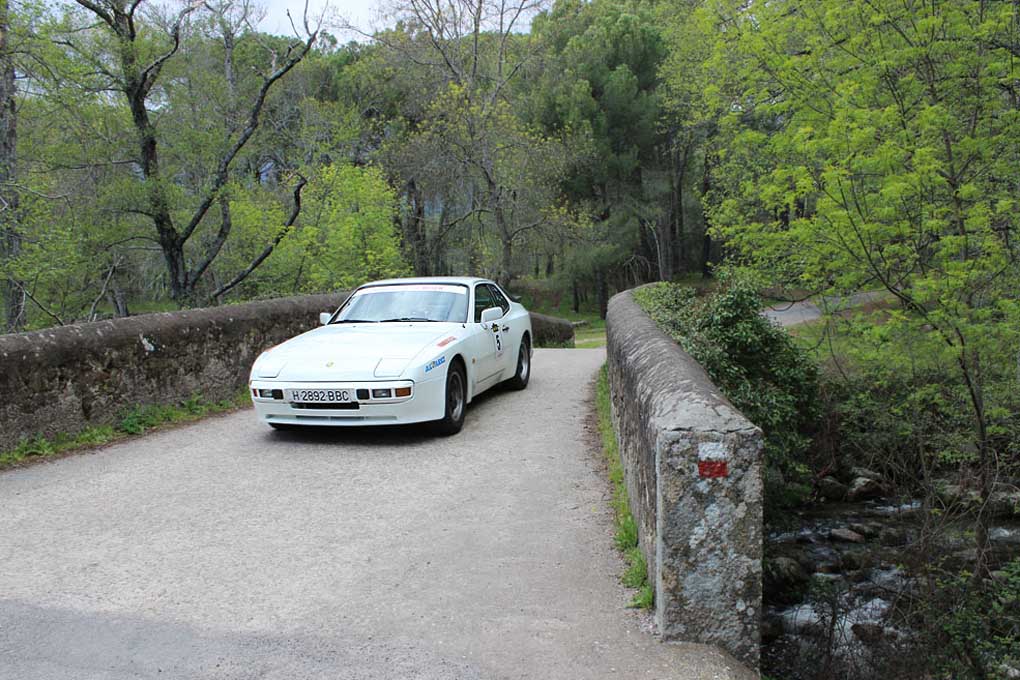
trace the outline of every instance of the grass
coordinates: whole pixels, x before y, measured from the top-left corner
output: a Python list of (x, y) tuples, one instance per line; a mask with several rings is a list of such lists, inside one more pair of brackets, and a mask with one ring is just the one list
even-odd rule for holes
[(0, 470), (16, 466), (30, 461), (43, 459), (79, 450), (103, 445), (175, 424), (196, 421), (208, 415), (227, 412), (248, 405), (248, 392), (246, 388), (233, 398), (209, 403), (197, 395), (176, 404), (163, 405), (153, 404), (135, 406), (121, 413), (117, 422), (112, 425), (91, 426), (74, 435), (60, 433), (49, 438), (40, 436), (22, 440), (14, 449), (0, 453)]
[[(576, 322), (587, 322), (575, 328), (574, 348), (589, 348), (604, 347), (606, 343), (605, 320), (600, 318), (596, 302), (593, 295), (580, 306), (579, 311), (575, 312), (572, 307), (572, 297), (568, 290), (560, 290), (556, 288), (556, 281), (547, 279), (527, 279), (523, 281), (524, 289), (520, 291), (522, 300), (528, 309), (535, 312)], [(692, 287), (701, 292), (712, 291), (717, 285), (717, 279), (705, 279), (699, 274), (688, 274), (674, 279), (679, 283)]]
[(592, 314), (583, 319), (589, 323), (584, 325), (575, 327), (575, 348), (589, 348), (602, 347), (606, 345), (606, 333), (605, 320), (599, 318), (597, 314)]
[(643, 554), (638, 546), (638, 528), (630, 511), (621, 458), (611, 416), (611, 404), (607, 370), (604, 365), (599, 373), (596, 385), (596, 403), (599, 429), (608, 467), (608, 475), (613, 489), (612, 506), (614, 514), (615, 533), (614, 541), (628, 565), (621, 579), (623, 585), (637, 590), (629, 606), (637, 608), (651, 608), (654, 603), (654, 593), (647, 577), (647, 565)]
[(577, 314), (568, 307), (564, 309), (560, 308), (552, 309), (537, 308), (530, 310), (538, 313), (565, 319), (574, 322), (586, 322), (579, 326), (575, 326), (574, 348), (589, 348), (602, 347), (606, 345), (606, 337), (605, 320), (601, 319), (597, 312), (583, 311)]

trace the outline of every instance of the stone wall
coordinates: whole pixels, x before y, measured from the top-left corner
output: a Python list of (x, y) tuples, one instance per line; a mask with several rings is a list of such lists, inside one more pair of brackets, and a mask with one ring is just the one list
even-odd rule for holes
[(639, 528), (639, 539), (655, 589), (656, 621), (664, 640), (715, 644), (756, 669), (759, 663), (762, 555), (762, 433), (728, 402), (699, 365), (655, 325), (626, 291), (611, 298), (607, 318), (607, 354), (614, 418), (632, 511)]
[[(319, 312), (335, 310), (346, 297), (346, 293), (286, 298), (177, 312), (153, 314), (55, 328), (0, 337), (0, 451), (12, 449), (22, 438), (79, 432), (87, 426), (115, 423), (126, 408), (141, 404), (178, 402), (198, 393), (211, 402), (232, 397), (246, 384), (251, 365), (261, 351), (318, 325)], [(535, 346), (573, 344), (573, 329), (568, 321), (535, 314), (533, 318)]]
[(574, 347), (574, 328), (570, 321), (558, 318), (530, 312), (535, 346), (558, 347)]
[(160, 313), (53, 328), (34, 332), (0, 336), (0, 441), (0, 451), (12, 448), (21, 439), (39, 434), (76, 433), (90, 425), (114, 423), (125, 409), (138, 404), (178, 402), (198, 393), (211, 402), (232, 397), (245, 385), (251, 365), (260, 352), (318, 324), (318, 313), (335, 309), (346, 297), (346, 293), (287, 298), (168, 313)]

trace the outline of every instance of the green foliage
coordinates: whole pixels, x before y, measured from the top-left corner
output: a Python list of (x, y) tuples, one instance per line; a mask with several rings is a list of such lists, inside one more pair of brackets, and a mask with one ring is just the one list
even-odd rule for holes
[(573, 147), (583, 148), (562, 178), (562, 192), (572, 219), (563, 220), (572, 237), (583, 244), (564, 259), (573, 280), (590, 282), (597, 271), (596, 286), (626, 265), (637, 266), (631, 255), (640, 248), (650, 226), (665, 217), (660, 206), (668, 203), (669, 184), (659, 174), (665, 159), (660, 151), (666, 142), (662, 124), (657, 72), (667, 52), (652, 6), (642, 2), (624, 2), (561, 0), (547, 13), (536, 18), (533, 29), (547, 59), (533, 75), (534, 86), (528, 91), (525, 116), (550, 134), (565, 137)]
[[(827, 428), (817, 441), (818, 453), (846, 468), (857, 464), (882, 471), (912, 493), (925, 494), (934, 490), (926, 487), (930, 477), (962, 474), (968, 478), (974, 465), (980, 465), (980, 455), (974, 439), (974, 415), (971, 394), (964, 377), (933, 330), (915, 330), (887, 321), (887, 310), (861, 312), (829, 321), (798, 338), (798, 343), (824, 364), (819, 393)], [(1017, 390), (1013, 349), (1007, 346), (986, 354), (981, 387), (993, 407), (986, 410), (987, 444), (998, 453), (997, 475), (1008, 477), (1020, 471), (1020, 394)]]
[(646, 580), (632, 600), (629, 606), (636, 609), (652, 609), (654, 606), (654, 590), (652, 584)]
[(626, 586), (632, 588), (640, 588), (647, 581), (647, 564), (643, 554), (638, 546), (634, 546), (625, 551), (624, 556), (629, 565), (627, 569), (621, 578), (622, 583)]
[[(832, 295), (881, 288), (897, 302), (879, 319), (867, 320), (852, 330), (862, 347), (855, 359), (879, 387), (891, 382), (896, 396), (858, 397), (861, 417), (879, 416), (886, 403), (918, 433), (925, 432), (925, 447), (952, 457), (969, 450), (986, 484), (1013, 450), (1016, 348), (1020, 345), (1020, 241), (1015, 180), (1020, 171), (1016, 140), (1020, 135), (1020, 99), (1002, 93), (1014, 90), (1018, 75), (1016, 7), (1005, 3), (962, 2), (904, 5), (894, 0), (812, 3), (792, 11), (783, 3), (749, 6), (735, 0), (709, 0), (697, 12), (701, 28), (715, 33), (712, 62), (729, 64), (731, 77), (709, 93), (725, 144), (710, 200), (712, 220), (735, 254), (774, 281)], [(883, 437), (896, 435), (891, 422)], [(896, 387), (905, 371), (910, 380)]]
[(1016, 559), (1006, 565), (996, 579), (976, 584), (967, 574), (947, 577), (939, 581), (935, 597), (925, 603), (919, 617), (923, 622), (924, 642), (931, 655), (932, 666), (944, 678), (1004, 680), (1013, 676), (1020, 665), (1020, 559)]
[(724, 275), (720, 288), (707, 296), (698, 297), (693, 289), (675, 284), (660, 283), (635, 291), (635, 299), (655, 321), (701, 364), (731, 402), (747, 417), (764, 431), (766, 438), (766, 455), (768, 463), (791, 471), (808, 446), (817, 414), (817, 367), (809, 356), (792, 341), (786, 332), (763, 317), (759, 287), (751, 277), (737, 272)]
[[(629, 511), (620, 512), (618, 508), (618, 513), (617, 530), (614, 538), (617, 548), (622, 551), (627, 551), (637, 546), (638, 542), (638, 532), (636, 523)], [(623, 493), (623, 500), (626, 500), (625, 491)]]
[(378, 168), (331, 165), (323, 168), (310, 190), (310, 211), (316, 218), (314, 226), (306, 226), (305, 242), (310, 241), (309, 254), (311, 258), (308, 276), (311, 287), (316, 290), (332, 290), (350, 288), (369, 280), (399, 276), (409, 273), (400, 253), (398, 238), (394, 228), (396, 197)]

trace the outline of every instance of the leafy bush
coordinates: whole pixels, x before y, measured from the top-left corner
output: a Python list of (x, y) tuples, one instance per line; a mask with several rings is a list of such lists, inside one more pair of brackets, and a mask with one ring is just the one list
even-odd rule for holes
[(783, 330), (761, 315), (763, 304), (756, 281), (745, 275), (729, 271), (723, 275), (721, 285), (714, 293), (700, 298), (694, 289), (671, 283), (660, 283), (638, 289), (634, 296), (641, 307), (699, 363), (737, 409), (763, 430), (766, 436), (766, 456), (769, 464), (791, 471), (807, 448), (818, 414), (817, 366), (804, 350), (800, 349)]
[[(979, 460), (972, 394), (953, 357), (946, 352), (944, 341), (932, 330), (918, 330), (887, 323), (883, 315), (860, 310), (848, 318), (828, 320), (822, 339), (802, 338), (816, 345), (819, 360), (829, 367), (820, 374), (820, 400), (827, 417), (827, 432), (816, 440), (820, 452), (846, 469), (856, 464), (874, 469), (894, 479), (900, 487), (915, 493), (931, 492), (923, 486), (930, 475), (976, 477)], [(1020, 473), (1020, 393), (1017, 389), (1016, 346), (1005, 344), (995, 352), (985, 352), (979, 387), (987, 426), (986, 440), (995, 462), (992, 477), (1007, 478)]]
[(939, 581), (935, 597), (926, 602), (921, 612), (924, 636), (921, 641), (927, 649), (933, 666), (947, 678), (1001, 680), (1017, 677), (1020, 670), (1020, 559), (1015, 559), (1004, 567), (998, 578), (976, 583), (967, 574), (955, 575)]

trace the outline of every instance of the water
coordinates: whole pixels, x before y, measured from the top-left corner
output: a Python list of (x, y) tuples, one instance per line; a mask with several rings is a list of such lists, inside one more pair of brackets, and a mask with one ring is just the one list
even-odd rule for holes
[[(918, 592), (922, 584), (913, 577), (910, 562), (918, 560), (917, 541), (921, 531), (923, 505), (919, 500), (891, 503), (887, 500), (878, 502), (824, 504), (799, 511), (783, 529), (769, 532), (766, 539), (767, 558), (790, 557), (800, 565), (808, 580), (781, 593), (766, 592), (765, 622), (763, 626), (763, 673), (789, 680), (812, 680), (819, 677), (844, 678), (849, 680), (881, 678), (883, 665), (898, 646), (907, 643), (913, 634), (896, 614), (898, 601), (905, 595)], [(931, 554), (947, 557), (951, 566), (966, 565), (975, 550), (971, 524), (959, 521), (946, 523), (938, 530), (939, 544), (930, 547)], [(993, 563), (1000, 563), (1020, 555), (1020, 522), (1014, 519), (997, 523), (990, 531)], [(862, 543), (839, 541), (830, 534), (835, 529), (851, 529), (865, 538)]]

